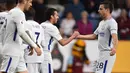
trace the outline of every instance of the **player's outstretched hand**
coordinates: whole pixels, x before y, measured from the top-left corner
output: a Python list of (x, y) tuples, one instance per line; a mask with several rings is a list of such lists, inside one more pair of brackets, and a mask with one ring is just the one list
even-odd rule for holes
[(74, 31), (73, 35), (72, 35), (75, 39), (79, 34), (79, 32), (78, 31)]
[(36, 54), (37, 52), (37, 56), (40, 56), (42, 53), (41, 49), (38, 47), (36, 49), (35, 47)]
[(116, 49), (112, 48), (110, 53), (110, 57), (111, 56), (115, 55), (116, 51)]

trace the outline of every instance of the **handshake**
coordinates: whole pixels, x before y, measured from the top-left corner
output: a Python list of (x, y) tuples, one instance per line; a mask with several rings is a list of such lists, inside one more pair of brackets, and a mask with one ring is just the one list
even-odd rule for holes
[(78, 31), (73, 31), (75, 32), (72, 34), (72, 36), (75, 40), (76, 37), (77, 39), (80, 34)]
[(43, 53), (42, 52), (40, 48), (39, 44), (35, 43), (37, 44), (37, 48), (30, 47), (29, 50), (29, 55), (33, 55), (34, 51), (34, 49), (37, 54), (37, 56), (39, 56)]

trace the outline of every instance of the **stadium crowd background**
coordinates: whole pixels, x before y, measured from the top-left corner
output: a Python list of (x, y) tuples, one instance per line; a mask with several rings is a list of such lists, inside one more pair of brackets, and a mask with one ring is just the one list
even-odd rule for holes
[[(35, 10), (36, 11), (35, 20), (40, 23), (44, 21), (44, 13), (48, 7), (56, 8), (59, 12), (59, 17), (60, 17), (58, 22), (56, 25), (59, 29), (63, 37), (68, 37), (72, 34), (74, 30), (78, 30), (80, 33), (81, 34), (90, 34), (94, 32), (98, 25), (101, 19), (98, 13), (98, 9), (100, 2), (105, 1), (103, 0), (34, 0), (33, 2), (33, 6), (32, 6)], [(112, 13), (112, 17), (117, 21), (118, 25), (118, 36), (120, 41), (119, 42), (119, 47), (117, 51), (117, 59), (114, 68), (113, 72), (121, 73), (130, 72), (129, 62), (130, 60), (126, 57), (128, 57), (129, 53), (128, 53), (130, 46), (128, 45), (130, 42), (129, 43), (130, 37), (130, 0), (108, 0), (111, 1), (114, 5), (114, 9)], [(68, 51), (63, 50), (65, 49), (69, 50), (71, 48), (73, 48), (72, 45), (74, 46), (76, 45), (71, 44), (71, 46), (63, 48), (57, 47), (57, 49), (53, 48), (54, 49), (52, 52), (53, 55), (52, 56), (54, 61), (54, 57), (60, 57), (59, 55), (61, 55), (62, 55), (63, 56), (59, 59), (63, 62), (60, 63), (63, 63), (65, 59), (65, 55), (66, 57)], [(59, 70), (54, 69), (55, 71), (53, 72), (58, 73), (65, 72), (65, 70), (67, 70), (69, 71), (69, 64), (68, 65), (68, 66), (66, 65), (68, 68), (64, 69), (66, 67), (62, 66), (63, 68), (59, 68)], [(82, 68), (75, 67), (75, 73), (82, 73), (81, 70)], [(91, 42), (90, 40), (90, 45), (88, 41), (87, 42), (87, 46), (91, 45), (90, 48), (91, 49), (95, 47), (92, 47), (92, 44), (96, 44), (95, 42)], [(59, 49), (59, 54), (56, 55), (56, 51), (58, 52), (58, 48)], [(89, 61), (85, 64), (90, 64)], [(89, 69), (89, 67), (87, 68), (85, 68), (85, 70)], [(123, 41), (121, 40), (125, 40), (125, 42)], [(60, 52), (63, 53), (61, 54), (60, 53)], [(95, 52), (93, 52), (93, 53), (97, 53)], [(54, 66), (55, 68), (57, 67), (55, 66)], [(87, 49), (89, 48), (88, 46)], [(58, 66), (57, 62), (56, 63)], [(80, 43), (79, 45), (81, 45)], [(68, 47), (69, 49), (67, 49)], [(92, 50), (91, 52), (92, 54)], [(124, 58), (125, 56), (126, 58)], [(81, 67), (83, 67), (82, 65)], [(61, 50), (62, 49), (62, 52)]]
[[(63, 36), (67, 37), (71, 35), (69, 34), (72, 34), (73, 30), (77, 30), (81, 33), (79, 34), (88, 34), (93, 33), (93, 32), (96, 28), (97, 27), (100, 20), (101, 20), (99, 15), (98, 12), (98, 7), (100, 2), (105, 1), (103, 0), (34, 0), (33, 2), (33, 6), (32, 6), (35, 10), (36, 11), (35, 20), (40, 23), (44, 21), (44, 13), (48, 7), (52, 7), (57, 9), (59, 12), (59, 16), (60, 16), (58, 24), (55, 25), (60, 29), (60, 30)], [(113, 12), (112, 13), (113, 18), (115, 18), (118, 23), (118, 29), (119, 33), (118, 35), (120, 40), (130, 40), (130, 0), (108, 0), (112, 2), (113, 2), (115, 8)], [(84, 25), (85, 24), (87, 25)]]
[[(33, 0), (33, 4), (32, 6), (35, 10), (36, 13), (35, 16), (34, 20), (40, 23), (44, 22), (44, 14), (47, 8), (51, 7), (56, 8), (59, 12), (59, 18), (60, 16), (58, 23), (56, 25), (59, 29), (63, 37), (68, 37), (72, 34), (74, 30), (78, 30), (80, 33), (81, 34), (89, 34), (93, 33), (93, 32), (97, 27), (101, 19), (98, 13), (98, 9), (100, 1), (101, 2), (105, 0)], [(113, 12), (112, 13), (113, 18), (117, 21), (118, 25), (118, 34), (119, 40), (123, 40), (128, 41), (130, 40), (130, 0), (108, 0), (112, 2), (113, 2), (115, 8)], [(122, 63), (128, 59), (123, 57), (124, 56), (129, 55), (127, 51), (129, 51), (129, 47), (130, 48), (128, 42), (123, 42), (119, 43), (120, 46), (125, 46), (120, 48), (118, 51), (123, 51), (120, 53), (121, 52), (117, 52), (120, 54), (117, 54), (117, 58), (119, 59), (119, 57), (118, 55), (120, 55), (121, 59), (123, 58), (125, 60), (120, 60), (123, 62)], [(60, 54), (57, 55), (59, 47), (56, 45), (56, 47), (52, 48), (56, 50), (52, 50), (52, 57), (59, 57)], [(123, 67), (124, 67), (123, 64), (120, 64), (120, 62), (115, 63)], [(77, 41), (79, 46), (83, 45)], [(61, 59), (63, 63), (63, 56), (59, 59)], [(86, 61), (86, 64), (89, 64), (89, 61)], [(62, 73), (57, 71), (57, 72), (54, 73)], [(127, 70), (129, 70), (130, 66)], [(129, 46), (126, 46), (124, 45), (128, 45)], [(123, 50), (124, 48), (126, 51)], [(84, 45), (82, 46), (87, 46), (85, 45)], [(71, 48), (73, 48), (72, 45)], [(130, 61), (129, 58), (128, 61)], [(28, 16), (27, 14), (26, 16)], [(83, 41), (82, 43), (84, 43)], [(123, 45), (121, 44), (123, 43)]]

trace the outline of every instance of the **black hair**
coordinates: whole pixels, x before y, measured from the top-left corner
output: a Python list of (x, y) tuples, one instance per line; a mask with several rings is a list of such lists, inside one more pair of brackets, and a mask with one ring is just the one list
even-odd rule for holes
[(105, 2), (101, 2), (100, 5), (103, 4), (105, 9), (108, 9), (106, 8), (110, 9), (110, 12), (111, 14), (114, 9), (114, 5), (109, 1), (103, 1)]
[(50, 20), (51, 16), (55, 14), (54, 13), (56, 10), (58, 12), (56, 9), (52, 8), (48, 8), (46, 12), (45, 11), (45, 16), (44, 20), (47, 21), (45, 20)]
[(29, 10), (25, 12), (26, 18), (28, 20), (30, 20), (34, 19), (35, 15), (35, 11), (31, 6)]

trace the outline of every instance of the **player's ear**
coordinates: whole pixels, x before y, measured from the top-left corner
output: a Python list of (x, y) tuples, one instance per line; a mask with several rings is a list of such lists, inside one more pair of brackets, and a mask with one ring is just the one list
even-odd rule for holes
[(109, 10), (107, 7), (106, 11), (108, 12)]
[(53, 18), (53, 15), (51, 15), (51, 18)]

